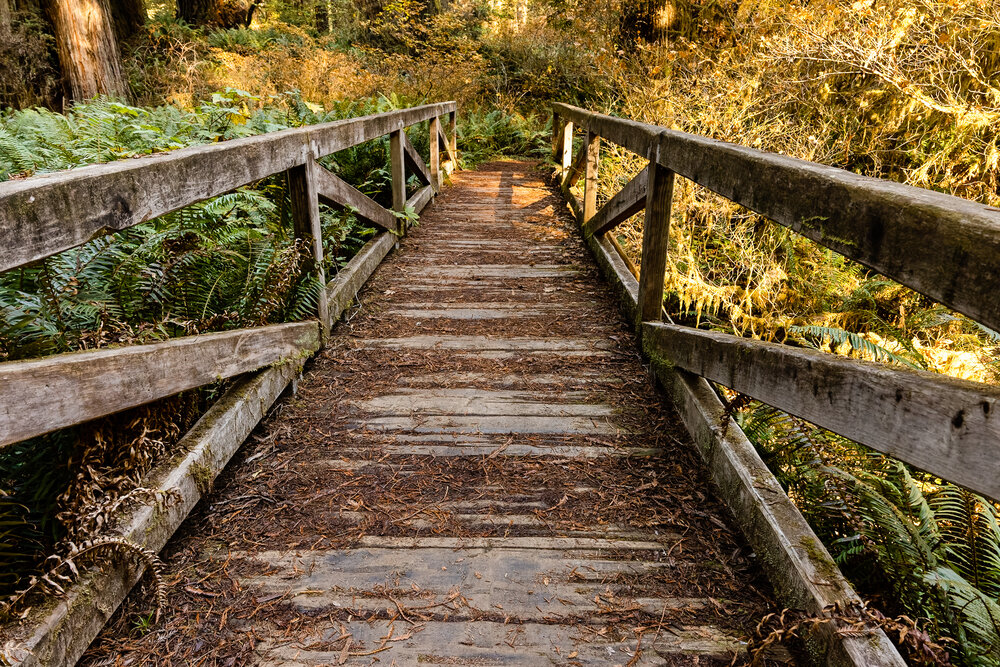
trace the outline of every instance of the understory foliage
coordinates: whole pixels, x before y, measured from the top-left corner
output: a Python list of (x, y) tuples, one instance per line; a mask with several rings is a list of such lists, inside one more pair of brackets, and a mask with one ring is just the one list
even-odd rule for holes
[[(320, 284), (302, 267), (311, 253), (293, 236), (286, 178), (282, 174), (0, 275), (0, 360), (14, 360), (74, 350), (144, 343), (171, 337), (314, 318)], [(101, 536), (115, 510), (131, 499), (146, 499), (152, 492), (142, 486), (143, 477), (196, 420), (219, 386), (178, 396), (0, 450), (0, 595), (22, 603), (25, 597), (14, 593), (29, 583), (44, 590), (54, 590), (38, 571), (51, 555), (70, 559), (82, 544)], [(191, 110), (174, 107), (138, 108), (105, 99), (78, 105), (65, 115), (38, 109), (0, 115), (0, 179), (18, 177), (391, 109), (400, 101), (387, 99), (348, 104), (327, 111), (291, 93), (263, 101), (241, 91), (227, 89)], [(324, 159), (326, 165), (376, 199), (388, 201), (387, 145), (374, 141)], [(321, 214), (329, 277), (374, 233), (349, 212), (323, 208)], [(53, 566), (68, 567), (59, 559)]]

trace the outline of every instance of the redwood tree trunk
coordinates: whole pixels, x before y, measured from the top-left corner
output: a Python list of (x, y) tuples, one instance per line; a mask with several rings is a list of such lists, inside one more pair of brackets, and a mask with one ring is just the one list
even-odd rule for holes
[(214, 24), (218, 22), (219, 13), (218, 0), (177, 0), (177, 17), (183, 20), (189, 24), (198, 26), (209, 24)]
[(119, 50), (112, 22), (108, 0), (53, 0), (49, 4), (49, 11), (54, 28), (59, 59), (69, 91), (69, 98), (74, 101), (88, 99), (98, 95), (126, 96), (127, 90), (122, 73)]
[(143, 0), (109, 0), (113, 24), (119, 43), (123, 42), (138, 32), (146, 22), (146, 11)]

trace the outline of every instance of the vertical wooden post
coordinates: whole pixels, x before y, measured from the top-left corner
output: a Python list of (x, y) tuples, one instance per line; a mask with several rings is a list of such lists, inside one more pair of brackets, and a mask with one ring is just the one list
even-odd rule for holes
[(429, 167), (432, 183), (435, 193), (439, 191), (442, 185), (440, 158), (440, 144), (439, 140), (440, 128), (440, 118), (436, 116), (430, 120), (429, 127), (430, 146)]
[[(392, 177), (392, 207), (394, 211), (401, 212), (405, 211), (406, 197), (406, 181), (404, 149), (402, 135), (403, 129), (390, 133), (390, 150)], [(399, 219), (398, 224), (399, 236), (405, 235), (406, 230), (406, 224), (404, 219)]]
[(289, 196), (295, 237), (302, 240), (311, 247), (312, 253), (311, 265), (307, 266), (307, 270), (314, 271), (321, 286), (318, 303), (318, 316), (324, 332), (328, 332), (332, 324), (329, 320), (325, 274), (323, 267), (324, 256), (321, 225), (318, 204), (318, 198), (315, 181), (315, 170), (318, 166), (311, 155), (304, 164), (293, 167), (287, 171)]
[(456, 170), (460, 167), (457, 163), (458, 152), (457, 154), (457, 109), (449, 113), (448, 135), (448, 139), (450, 143), (450, 153), (453, 158), (452, 170)]
[(553, 110), (552, 119), (552, 158), (554, 161), (559, 159), (558, 153), (560, 137), (560, 127), (559, 127), (561, 120), (560, 116)]
[(573, 121), (566, 121), (563, 125), (560, 140), (560, 146), (558, 150), (561, 151), (561, 156), (557, 156), (560, 166), (559, 176), (560, 182), (564, 179), (570, 168), (572, 163), (573, 137), (574, 127)]
[(583, 211), (581, 225), (590, 220), (597, 213), (597, 195), (598, 185), (597, 181), (598, 175), (600, 144), (600, 136), (587, 129), (585, 145), (586, 159)]
[(647, 186), (647, 195), (643, 236), (636, 321), (660, 321), (662, 317), (662, 306), (667, 257), (674, 177), (674, 173), (657, 163), (658, 147), (654, 145), (650, 151), (650, 159)]

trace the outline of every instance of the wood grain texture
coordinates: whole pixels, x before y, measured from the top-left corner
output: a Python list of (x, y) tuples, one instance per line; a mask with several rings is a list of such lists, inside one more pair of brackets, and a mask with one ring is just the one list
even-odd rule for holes
[(647, 339), (663, 357), (678, 366), (750, 396), (910, 464), (995, 499), (1000, 498), (1000, 388), (933, 373), (888, 367), (882, 364), (851, 359), (811, 349), (796, 348), (678, 326), (662, 324), (645, 327)]
[(0, 363), (0, 447), (156, 400), (285, 360), (305, 356), (319, 348), (319, 330), (317, 322), (313, 321), (186, 337), (153, 344), (64, 354), (35, 360)]
[(609, 231), (645, 208), (647, 195), (648, 165), (606, 203), (585, 225), (583, 230), (584, 236), (599, 236)]
[[(406, 202), (406, 177), (404, 139), (403, 138), (404, 132), (400, 130), (390, 134), (390, 155), (392, 179), (391, 185), (392, 193), (392, 209), (397, 212), (403, 212)], [(405, 233), (405, 228), (398, 222), (397, 227), (401, 233)]]
[(657, 145), (659, 136), (663, 129), (656, 126), (629, 120), (594, 113), (573, 106), (560, 103), (555, 103), (552, 109), (570, 124), (575, 123), (581, 128), (593, 131), (594, 133), (639, 155), (646, 156), (649, 152), (650, 148)]
[[(315, 273), (320, 286), (326, 284), (323, 266), (324, 256), (316, 183), (317, 171), (323, 168), (313, 160), (307, 160), (304, 164), (293, 167), (287, 171), (289, 199), (295, 235), (306, 243), (311, 250), (312, 262), (303, 270)], [(328, 322), (328, 308), (325, 291), (320, 290), (316, 313), (320, 322)]]
[(0, 272), (61, 252), (109, 232), (118, 231), (299, 165), (314, 155), (320, 157), (381, 136), (454, 109), (454, 103), (443, 103), (271, 133), (258, 136), (177, 150), (154, 156), (120, 161), (0, 183)]
[(662, 317), (664, 283), (667, 260), (674, 177), (673, 172), (654, 162), (655, 153), (651, 153), (651, 160), (648, 169), (648, 181), (645, 218), (643, 228), (642, 255), (640, 264), (638, 317), (643, 321), (659, 321)]
[(356, 210), (358, 216), (388, 231), (395, 231), (397, 227), (397, 220), (391, 213), (376, 202), (328, 170), (320, 166), (315, 172), (318, 196), (326, 201), (339, 206), (348, 206)]
[(586, 162), (584, 178), (584, 196), (582, 221), (585, 223), (593, 217), (597, 210), (598, 177), (601, 137), (588, 129), (585, 140), (584, 149), (586, 157)]
[(570, 188), (574, 187), (579, 179), (584, 169), (587, 158), (586, 147), (583, 148), (572, 161), (571, 165), (564, 171), (562, 181), (563, 187)]
[(441, 127), (440, 118), (436, 116), (429, 120), (429, 168), (432, 183), (436, 192), (440, 190), (443, 184), (440, 154), (440, 143), (434, 139), (439, 136)]

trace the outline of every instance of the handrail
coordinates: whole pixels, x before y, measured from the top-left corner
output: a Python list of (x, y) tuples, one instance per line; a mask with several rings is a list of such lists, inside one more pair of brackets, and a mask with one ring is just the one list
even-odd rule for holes
[(119, 231), (341, 150), (386, 135), (392, 135), (411, 125), (457, 111), (456, 102), (446, 102), (264, 134), (251, 137), (175, 150), (163, 154), (84, 167), (0, 183), (0, 273), (63, 251), (107, 233)]
[[(349, 304), (356, 291), (407, 228), (396, 215), (409, 206), (418, 214), (442, 186), (441, 147), (450, 157), (445, 173), (457, 163), (455, 140), (457, 106), (452, 101), (183, 149), (166, 154), (96, 165), (0, 184), (0, 272), (53, 255), (106, 233), (121, 230), (276, 173), (287, 172), (295, 235), (312, 248), (311, 270), (325, 288), (320, 290), (317, 321), (294, 323), (178, 338), (160, 343), (71, 353), (38, 359), (0, 363), (0, 447), (274, 364), (306, 357), (318, 349), (326, 332)], [(391, 137), (394, 211), (389, 211), (325, 169), (316, 159), (387, 134)], [(318, 205), (319, 197), (332, 204), (355, 208), (362, 216), (387, 230), (364, 247), (346, 269), (328, 284), (322, 268), (323, 254)], [(405, 127), (429, 120), (431, 165), (425, 165), (404, 134)], [(408, 170), (426, 184), (406, 200)], [(442, 130), (440, 115), (449, 116), (448, 132)]]
[[(567, 147), (575, 122), (587, 130), (583, 152), (595, 151), (605, 132), (614, 143), (648, 154), (651, 164), (597, 212), (585, 204), (596, 191), (596, 169), (585, 178), (585, 203), (582, 207), (564, 181), (563, 190), (577, 214), (585, 234), (599, 238), (642, 208), (646, 209), (636, 322), (648, 353), (939, 476), (1000, 500), (1000, 388), (909, 369), (892, 369), (816, 352), (660, 323), (670, 214), (669, 202), (673, 173), (681, 174), (796, 231), (994, 327), (1000, 324), (1000, 299), (996, 298), (1000, 269), (1000, 211), (956, 197), (858, 175), (838, 169), (557, 104), (553, 108), (566, 122), (554, 122), (555, 145)], [(561, 153), (564, 173), (571, 156)]]
[[(562, 104), (554, 104), (554, 114), (567, 121), (571, 135), (574, 122), (591, 133), (611, 141), (862, 264), (992, 328), (1000, 330), (1000, 299), (996, 298), (997, 279), (1000, 274), (1000, 210), (978, 203), (925, 189), (855, 174), (849, 171), (643, 123), (613, 117)], [(566, 133), (557, 122), (553, 131)]]

